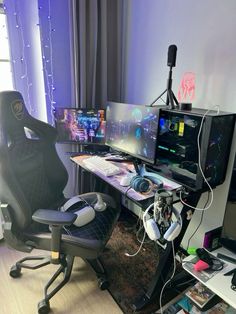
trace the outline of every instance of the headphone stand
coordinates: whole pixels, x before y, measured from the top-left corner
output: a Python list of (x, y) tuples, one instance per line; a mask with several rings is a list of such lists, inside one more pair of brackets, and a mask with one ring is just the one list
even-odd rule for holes
[[(141, 298), (137, 299), (132, 306), (135, 311), (139, 311), (151, 303), (155, 299), (160, 295), (162, 288), (164, 284), (169, 278), (171, 269), (173, 269), (173, 260), (172, 243), (167, 241), (167, 246), (163, 253), (160, 257), (160, 262), (159, 260), (158, 266), (146, 292)], [(190, 220), (187, 219), (188, 215), (189, 207), (184, 205), (181, 212), (182, 222), (182, 228), (180, 233), (178, 237), (174, 241), (174, 247), (176, 253), (180, 248), (181, 243), (186, 231), (189, 224)], [(192, 206), (196, 207), (202, 193), (200, 192), (190, 192), (187, 198), (187, 203)], [(176, 274), (171, 281), (173, 287), (173, 282), (178, 282), (179, 280), (186, 281), (182, 278), (180, 279), (180, 274)], [(163, 305), (171, 300), (164, 299)], [(186, 287), (183, 284), (183, 291)], [(191, 212), (194, 212), (193, 208)], [(172, 295), (171, 299), (174, 297)]]

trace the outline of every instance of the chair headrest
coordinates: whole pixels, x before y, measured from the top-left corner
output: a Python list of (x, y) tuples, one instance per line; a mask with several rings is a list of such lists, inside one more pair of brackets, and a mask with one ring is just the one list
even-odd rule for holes
[(25, 136), (25, 128), (27, 128), (34, 132), (36, 132), (38, 139), (41, 139), (48, 143), (55, 142), (57, 134), (56, 129), (50, 125), (35, 118), (29, 114), (25, 105), (24, 100), (20, 92), (14, 91), (4, 91), (0, 93), (0, 145), (7, 142), (7, 138), (8, 134), (12, 136), (14, 133), (14, 137)]
[(11, 130), (15, 128), (22, 127), (24, 126), (27, 120), (30, 116), (27, 110), (22, 96), (19, 92), (15, 91), (2, 91), (4, 92), (0, 92), (0, 125), (3, 125), (7, 130)]

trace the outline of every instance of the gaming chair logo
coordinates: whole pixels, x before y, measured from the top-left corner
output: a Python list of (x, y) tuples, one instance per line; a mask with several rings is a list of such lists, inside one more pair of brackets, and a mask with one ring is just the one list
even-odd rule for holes
[(11, 104), (12, 111), (14, 115), (17, 120), (21, 120), (22, 119), (24, 115), (24, 112), (23, 107), (24, 109), (23, 103), (19, 100), (16, 101)]

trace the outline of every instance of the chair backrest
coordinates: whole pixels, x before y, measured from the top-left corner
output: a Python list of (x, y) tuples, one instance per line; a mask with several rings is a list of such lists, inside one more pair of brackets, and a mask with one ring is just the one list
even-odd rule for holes
[(0, 201), (9, 204), (12, 211), (11, 216), (17, 228), (24, 229), (28, 227), (31, 222), (32, 213), (39, 208), (48, 208), (58, 206), (64, 199), (63, 191), (68, 179), (67, 171), (58, 156), (55, 148), (56, 130), (52, 126), (34, 118), (29, 114), (25, 106), (23, 98), (19, 92), (13, 91), (8, 91), (4, 92), (0, 92)]

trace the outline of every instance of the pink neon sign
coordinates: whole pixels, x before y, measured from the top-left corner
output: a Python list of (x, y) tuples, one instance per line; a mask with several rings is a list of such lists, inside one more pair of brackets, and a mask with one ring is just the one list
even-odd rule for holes
[(181, 80), (181, 82), (178, 91), (178, 95), (177, 97), (179, 102), (184, 102), (193, 101), (195, 97), (195, 73), (191, 72), (185, 72)]

